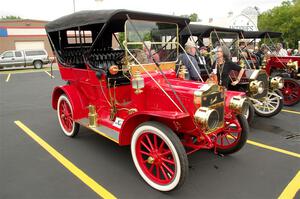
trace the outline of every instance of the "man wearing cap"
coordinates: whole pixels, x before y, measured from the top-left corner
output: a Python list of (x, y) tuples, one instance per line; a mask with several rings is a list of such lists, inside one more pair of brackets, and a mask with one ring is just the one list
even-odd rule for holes
[(185, 45), (186, 54), (184, 53), (180, 54), (178, 58), (178, 59), (187, 69), (189, 73), (189, 76), (191, 80), (200, 80), (200, 71), (196, 57), (195, 58), (196, 52), (196, 47), (197, 47), (195, 43), (191, 41), (187, 41)]

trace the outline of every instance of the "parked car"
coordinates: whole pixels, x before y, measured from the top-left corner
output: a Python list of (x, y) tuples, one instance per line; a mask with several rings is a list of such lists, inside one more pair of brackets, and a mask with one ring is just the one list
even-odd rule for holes
[[(269, 82), (269, 76), (265, 70), (261, 69), (254, 69), (243, 63), (245, 71), (239, 83), (235, 86), (229, 86), (229, 90), (242, 91), (247, 94), (248, 102), (250, 102), (249, 111), (245, 112), (245, 116), (250, 124), (252, 120), (254, 112), (259, 116), (264, 117), (270, 117), (274, 116), (280, 112), (283, 106), (283, 99), (282, 94), (279, 89), (283, 88), (283, 81), (281, 77), (274, 77)], [(210, 56), (211, 60), (213, 57), (212, 54), (214, 49), (219, 45), (226, 45), (231, 52), (232, 57), (232, 61), (240, 64), (242, 50), (239, 46), (240, 37), (242, 36), (243, 30), (219, 27), (204, 25), (200, 25), (190, 24), (188, 29), (187, 27), (180, 33), (181, 37), (181, 43), (184, 44), (190, 36), (197, 37), (197, 42), (199, 46), (203, 46), (206, 38), (209, 42), (209, 46), (211, 49), (211, 53), (203, 56)], [(212, 72), (210, 66), (206, 64), (206, 68), (201, 68), (204, 81), (208, 80), (208, 73)], [(238, 73), (231, 73), (230, 77), (233, 82), (236, 78)], [(209, 63), (213, 63), (212, 59)]]
[(33, 66), (37, 69), (41, 69), (44, 65), (49, 63), (50, 61), (47, 53), (45, 49), (42, 49), (38, 50), (12, 50), (3, 52), (0, 56), (0, 69), (6, 67), (16, 67), (25, 66), (23, 67), (29, 66)]
[[(276, 56), (271, 54), (270, 56), (264, 58), (263, 62), (263, 67), (270, 76), (281, 76), (284, 80), (284, 87), (280, 89), (284, 97), (284, 105), (288, 106), (292, 106), (296, 104), (300, 101), (300, 70), (299, 66), (300, 62), (300, 56)], [(282, 33), (278, 32), (262, 31), (253, 31), (255, 32), (245, 31), (244, 34), (245, 39), (253, 39), (253, 43), (257, 45), (256, 39), (262, 39), (266, 43), (270, 43), (274, 45), (273, 38), (282, 38)], [(267, 47), (270, 49), (274, 48), (275, 46)]]
[[(80, 124), (122, 146), (131, 145), (132, 158), (137, 170), (143, 179), (152, 187), (161, 191), (169, 191), (181, 187), (187, 177), (188, 171), (188, 162), (187, 155), (201, 149), (212, 149), (215, 153), (228, 154), (234, 153), (240, 150), (246, 142), (249, 129), (247, 121), (241, 113), (247, 109), (245, 93), (232, 91), (224, 92), (223, 88), (215, 84), (186, 81), (176, 77), (175, 69), (178, 53), (178, 31), (184, 28), (189, 19), (175, 16), (155, 14), (125, 10), (99, 10), (95, 11), (82, 11), (71, 14), (50, 22), (46, 26), (46, 31), (58, 62), (59, 71), (66, 84), (54, 88), (52, 96), (52, 106), (57, 112), (58, 120), (64, 134), (69, 137), (77, 136)], [(112, 41), (117, 41), (121, 47), (112, 48)], [(159, 64), (153, 57), (153, 53), (159, 55)]]

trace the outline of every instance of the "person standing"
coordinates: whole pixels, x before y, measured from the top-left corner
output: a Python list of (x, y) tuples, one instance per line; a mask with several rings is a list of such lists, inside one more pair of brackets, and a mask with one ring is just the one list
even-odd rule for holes
[[(200, 77), (201, 74), (200, 69), (198, 65), (198, 62), (196, 58), (196, 47), (197, 47), (195, 43), (191, 41), (187, 41), (185, 45), (185, 49), (186, 53), (183, 53), (179, 55), (178, 59), (187, 69), (191, 80), (198, 80), (202, 79)], [(178, 73), (179, 68), (176, 69), (177, 73)]]
[[(217, 75), (218, 83), (219, 85), (223, 86), (228, 89), (228, 88), (230, 85), (234, 86), (238, 84), (245, 70), (235, 63), (230, 60), (230, 53), (229, 49), (225, 46), (220, 46), (217, 50), (217, 59), (214, 63), (212, 67), (214, 68), (213, 73)], [(231, 71), (237, 71), (238, 73), (237, 77), (236, 77), (235, 81), (232, 81), (230, 74)]]

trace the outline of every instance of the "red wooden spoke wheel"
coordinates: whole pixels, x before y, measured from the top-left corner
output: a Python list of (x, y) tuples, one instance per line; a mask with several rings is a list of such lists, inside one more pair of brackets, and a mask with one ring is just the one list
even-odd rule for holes
[(73, 117), (73, 112), (71, 104), (69, 100), (65, 95), (61, 95), (59, 98), (57, 106), (57, 112), (60, 125), (65, 135), (70, 137), (74, 137), (78, 133), (79, 129), (79, 124), (74, 122)]
[(225, 123), (225, 127), (223, 132), (217, 135), (216, 145), (217, 149), (217, 152), (223, 154), (230, 154), (236, 152), (242, 148), (245, 144), (247, 140), (247, 136), (249, 131), (249, 127), (247, 121), (245, 117), (240, 115), (236, 115), (238, 116), (234, 117)]
[(142, 177), (149, 185), (158, 190), (163, 191), (170, 191), (181, 186), (184, 181), (188, 171), (188, 162), (185, 150), (177, 135), (170, 129), (162, 124), (155, 122), (145, 122), (136, 129), (132, 137), (131, 145), (131, 149), (133, 160), (138, 171)]
[(291, 78), (285, 78), (284, 81), (284, 86), (281, 90), (282, 93), (284, 97), (284, 105), (290, 106), (294, 105), (299, 102), (300, 98), (300, 87), (299, 83), (295, 80)]

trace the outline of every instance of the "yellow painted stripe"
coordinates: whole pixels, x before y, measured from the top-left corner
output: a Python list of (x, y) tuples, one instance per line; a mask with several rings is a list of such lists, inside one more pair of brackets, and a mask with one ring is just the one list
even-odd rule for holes
[(52, 75), (47, 71), (44, 72), (46, 73), (52, 78), (56, 78)]
[(286, 112), (295, 114), (299, 114), (300, 116), (300, 112), (296, 111), (289, 110), (283, 109), (281, 110), (284, 112)]
[(293, 178), (281, 194), (278, 198), (279, 199), (293, 199), (297, 193), (299, 190), (300, 192), (300, 171), (298, 171), (297, 175)]
[(8, 82), (11, 76), (10, 72), (7, 77), (6, 82)]
[[(247, 143), (253, 145), (257, 146), (258, 147), (263, 148), (274, 151), (288, 155), (295, 157), (300, 158), (300, 154), (293, 152), (292, 152), (282, 149), (271, 146), (256, 142), (251, 140), (247, 140)], [(234, 138), (230, 135), (228, 135), (226, 136), (230, 139), (232, 139)]]
[(258, 147), (263, 148), (274, 151), (285, 154), (291, 156), (298, 158), (300, 158), (300, 154), (298, 153), (293, 152), (282, 149), (267, 145), (253, 141), (249, 140), (247, 140), (247, 143), (253, 145), (257, 146)]
[(113, 199), (116, 198), (113, 194), (108, 191), (103, 187), (86, 174), (80, 169), (62, 155), (57, 151), (41, 138), (37, 135), (21, 122), (19, 121), (15, 121), (15, 124), (34, 140), (41, 146), (49, 153), (59, 162), (72, 173), (88, 186), (101, 197), (109, 199)]
[[(48, 68), (38, 69), (20, 69), (12, 70), (4, 71), (0, 71), (0, 74), (16, 74), (31, 73), (35, 73), (47, 71), (51, 71), (51, 68), (47, 67)], [(54, 71), (58, 70), (58, 68), (56, 67), (54, 67), (53, 70)]]

